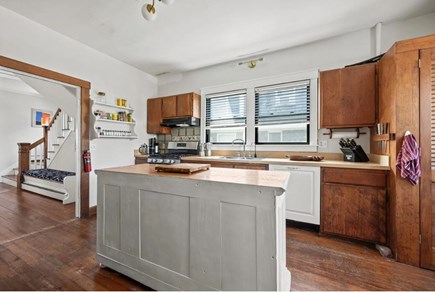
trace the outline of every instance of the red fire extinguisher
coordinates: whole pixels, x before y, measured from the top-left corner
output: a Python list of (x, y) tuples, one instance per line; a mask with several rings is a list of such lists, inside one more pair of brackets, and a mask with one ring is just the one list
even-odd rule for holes
[(84, 170), (86, 172), (90, 172), (92, 171), (91, 158), (91, 154), (89, 150), (85, 150), (83, 154)]

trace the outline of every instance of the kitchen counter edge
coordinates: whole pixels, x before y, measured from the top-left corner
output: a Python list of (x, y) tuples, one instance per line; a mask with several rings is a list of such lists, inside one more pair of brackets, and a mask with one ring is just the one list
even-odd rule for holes
[(208, 162), (214, 162), (244, 163), (263, 164), (290, 165), (295, 166), (315, 166), (324, 167), (339, 168), (362, 169), (386, 170), (390, 170), (390, 166), (387, 164), (379, 162), (350, 162), (334, 160), (310, 161), (295, 161), (284, 158), (265, 158), (243, 159), (237, 159), (223, 158), (220, 156), (210, 156), (206, 157), (202, 156), (190, 156), (188, 157), (183, 157), (181, 162), (200, 161), (205, 163)]

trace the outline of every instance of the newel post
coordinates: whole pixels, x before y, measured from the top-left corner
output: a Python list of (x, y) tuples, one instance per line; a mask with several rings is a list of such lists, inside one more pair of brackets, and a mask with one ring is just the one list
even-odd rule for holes
[(21, 185), (23, 181), (23, 174), (22, 176), (23, 171), (29, 170), (30, 164), (29, 166), (30, 156), (30, 143), (18, 143), (18, 164), (17, 185), (17, 189), (21, 189)]
[(47, 168), (47, 164), (48, 150), (48, 133), (49, 127), (46, 125), (44, 125), (43, 128), (44, 146), (44, 157), (43, 155), (44, 163), (44, 168)]

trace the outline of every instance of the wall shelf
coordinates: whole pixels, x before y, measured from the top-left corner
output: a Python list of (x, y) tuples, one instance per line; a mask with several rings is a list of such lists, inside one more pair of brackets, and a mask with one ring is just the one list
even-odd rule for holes
[(96, 118), (95, 121), (96, 122), (103, 122), (119, 124), (125, 124), (134, 125), (137, 123), (133, 122), (121, 121), (105, 119), (100, 118)]
[(111, 136), (97, 135), (96, 138), (107, 139), (136, 139), (139, 137), (135, 135), (133, 136)]
[(94, 105), (105, 106), (110, 108), (114, 108), (122, 110), (125, 110), (133, 113), (134, 109), (129, 107), (118, 106), (114, 104), (109, 104), (102, 102), (91, 100)]
[(134, 110), (133, 108), (127, 107), (118, 106), (113, 104), (109, 104), (97, 101), (91, 99), (91, 111), (90, 120), (91, 124), (90, 135), (91, 139), (138, 139), (137, 135), (134, 130), (136, 123), (134, 120), (132, 122), (121, 120), (113, 120), (100, 117), (99, 113), (103, 112), (105, 113), (116, 114), (121, 115), (125, 117), (132, 114)]

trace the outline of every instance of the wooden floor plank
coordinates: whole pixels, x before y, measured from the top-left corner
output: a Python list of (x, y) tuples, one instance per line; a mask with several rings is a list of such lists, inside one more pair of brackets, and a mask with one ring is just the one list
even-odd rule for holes
[(318, 233), (287, 227), (287, 264), (293, 276), (292, 289), (299, 290), (435, 290), (435, 272), (398, 263), (390, 259), (382, 257), (373, 246), (332, 238), (319, 236)]

